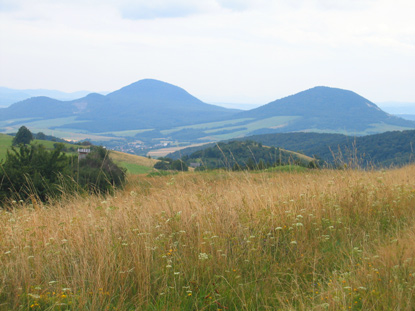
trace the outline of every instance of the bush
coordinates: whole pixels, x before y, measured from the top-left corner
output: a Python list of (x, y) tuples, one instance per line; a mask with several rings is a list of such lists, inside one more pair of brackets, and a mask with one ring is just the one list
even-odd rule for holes
[(184, 161), (180, 160), (173, 160), (169, 158), (159, 158), (160, 161), (155, 164), (154, 167), (156, 169), (161, 170), (165, 170), (184, 171), (188, 171), (188, 166)]

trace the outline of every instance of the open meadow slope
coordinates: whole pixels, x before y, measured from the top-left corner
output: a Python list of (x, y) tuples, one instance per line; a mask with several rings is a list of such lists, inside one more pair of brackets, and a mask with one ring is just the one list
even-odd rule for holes
[(159, 161), (159, 160), (149, 158), (130, 154), (125, 153), (117, 151), (110, 151), (110, 157), (114, 162), (122, 167), (126, 168), (128, 173), (134, 174), (138, 174), (147, 173), (153, 170), (153, 165)]
[(415, 303), (415, 165), (399, 169), (384, 171), (353, 171), (309, 170), (302, 173), (264, 173), (230, 172), (188, 173), (159, 177), (132, 177), (124, 190), (117, 190), (114, 196), (65, 197), (47, 205), (34, 201), (26, 203), (10, 203), (10, 209), (0, 209), (0, 310), (412, 310)]
[(13, 137), (4, 134), (0, 134), (0, 161), (6, 158), (7, 150), (11, 146), (13, 138)]

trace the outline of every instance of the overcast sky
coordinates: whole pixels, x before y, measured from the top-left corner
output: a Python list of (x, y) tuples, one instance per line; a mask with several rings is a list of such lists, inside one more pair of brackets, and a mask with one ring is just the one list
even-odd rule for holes
[(263, 104), (318, 85), (337, 87), (352, 90), (374, 102), (398, 101), (415, 103), (415, 0), (116, 0), (0, 0), (0, 86), (21, 89), (55, 89), (69, 92), (81, 90), (98, 91), (113, 91), (143, 78), (153, 78), (179, 86), (205, 102), (225, 102)]

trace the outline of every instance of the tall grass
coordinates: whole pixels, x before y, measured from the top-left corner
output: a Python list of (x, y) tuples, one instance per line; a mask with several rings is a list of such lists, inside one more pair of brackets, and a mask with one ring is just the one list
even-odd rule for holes
[(87, 196), (68, 196), (46, 206), (35, 200), (29, 206), (15, 201), (13, 209), (0, 211), (0, 310), (412, 310), (415, 303), (415, 165), (395, 170), (366, 172), (349, 170), (341, 171), (276, 172), (252, 173), (243, 172), (189, 173), (132, 180), (124, 190), (118, 190), (114, 197)]

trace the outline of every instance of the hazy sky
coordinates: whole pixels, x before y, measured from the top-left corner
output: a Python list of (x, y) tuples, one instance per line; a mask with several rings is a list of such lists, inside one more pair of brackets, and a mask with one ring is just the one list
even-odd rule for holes
[(262, 104), (319, 85), (329, 86), (352, 90), (374, 102), (397, 101), (415, 103), (415, 0), (116, 0), (0, 0), (0, 86), (21, 89), (46, 88), (70, 92), (79, 90), (112, 91), (144, 78), (158, 79), (181, 87), (205, 102), (229, 102)]

